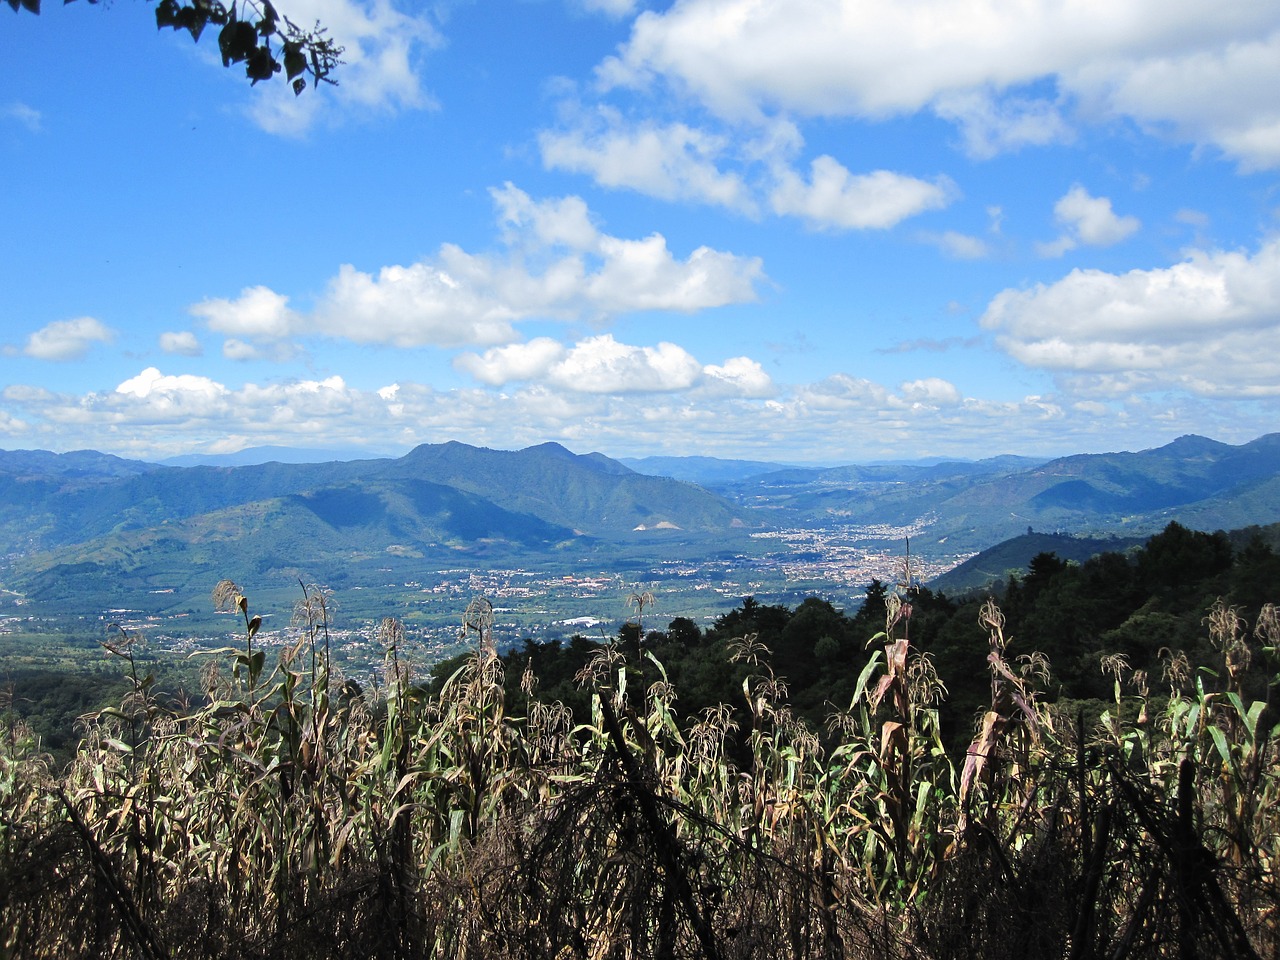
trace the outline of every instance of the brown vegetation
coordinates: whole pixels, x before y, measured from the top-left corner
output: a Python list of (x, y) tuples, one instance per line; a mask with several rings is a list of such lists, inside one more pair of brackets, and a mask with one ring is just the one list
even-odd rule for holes
[[(206, 703), (180, 711), (162, 707), (136, 670), (125, 702), (90, 719), (73, 766), (57, 775), (15, 724), (6, 732), (0, 765), (0, 955), (23, 957), (849, 958), (1025, 958), (1272, 957), (1280, 954), (1280, 771), (1276, 732), (1264, 703), (1245, 703), (1237, 679), (1251, 655), (1274, 652), (1280, 629), (1275, 607), (1266, 607), (1250, 635), (1233, 609), (1219, 604), (1208, 624), (1224, 664), (1216, 693), (1169, 651), (1162, 679), (1135, 674), (1113, 658), (1114, 702), (1096, 730), (1042, 702), (1047, 662), (1010, 651), (999, 609), (988, 603), (981, 616), (990, 636), (991, 699), (965, 757), (954, 762), (943, 747), (937, 707), (945, 692), (928, 659), (912, 649), (908, 598), (890, 595), (887, 620), (848, 703), (819, 734), (794, 715), (767, 651), (750, 635), (733, 644), (733, 658), (752, 667), (743, 689), (751, 728), (737, 731), (729, 709), (709, 708), (692, 724), (678, 722), (669, 682), (633, 689), (618, 645), (603, 646), (578, 679), (592, 694), (590, 718), (530, 697), (526, 717), (506, 713), (502, 671), (482, 616), (467, 612), (477, 651), (433, 696), (412, 681), (398, 655), (403, 629), (384, 620), (385, 682), (369, 690), (330, 672), (325, 593), (308, 589), (297, 612), (297, 641), (269, 671), (243, 591), (224, 582), (217, 599), (244, 616), (244, 645), (204, 671)], [(133, 668), (129, 636), (109, 648)]]

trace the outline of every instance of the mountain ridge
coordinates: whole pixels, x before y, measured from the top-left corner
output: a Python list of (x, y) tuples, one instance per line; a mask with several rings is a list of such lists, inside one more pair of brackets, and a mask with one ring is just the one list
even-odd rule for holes
[[(44, 582), (52, 595), (71, 595), (76, 578), (96, 577), (106, 593), (120, 584), (159, 588), (186, 564), (205, 570), (244, 569), (255, 575), (312, 568), (334, 579), (406, 558), (447, 565), (457, 562), (527, 566), (571, 555), (625, 567), (642, 554), (658, 564), (678, 545), (681, 557), (785, 554), (788, 531), (807, 530), (810, 544), (911, 539), (913, 550), (929, 556), (963, 557), (1033, 530), (1097, 537), (1150, 535), (1174, 520), (1197, 530), (1229, 529), (1280, 522), (1280, 433), (1234, 446), (1191, 434), (1145, 451), (1065, 456), (1048, 461), (1005, 455), (972, 461), (793, 468), (727, 481), (713, 492), (685, 480), (642, 473), (598, 453), (578, 454), (553, 441), (510, 452), (449, 442), (419, 445), (401, 457), (308, 464), (273, 462), (241, 466), (166, 467), (89, 451), (59, 454), (37, 451), (0, 451), (0, 535), (11, 546), (0, 558), (0, 576), (9, 588)], [(688, 465), (693, 470), (721, 468), (703, 457)], [(728, 470), (751, 469), (761, 461), (736, 461)], [(754, 532), (769, 532), (769, 541), (748, 541)]]

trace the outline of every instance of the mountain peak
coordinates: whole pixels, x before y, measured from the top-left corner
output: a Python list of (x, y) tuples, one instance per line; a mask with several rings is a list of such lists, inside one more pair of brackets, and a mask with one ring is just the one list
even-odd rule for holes
[(1229, 445), (1203, 436), (1192, 434), (1187, 434), (1179, 437), (1162, 447), (1157, 448), (1159, 452), (1179, 457), (1186, 458), (1218, 455), (1230, 449)]
[(544, 453), (565, 458), (576, 458), (576, 455), (559, 443), (552, 441), (548, 441), (522, 449), (521, 453)]

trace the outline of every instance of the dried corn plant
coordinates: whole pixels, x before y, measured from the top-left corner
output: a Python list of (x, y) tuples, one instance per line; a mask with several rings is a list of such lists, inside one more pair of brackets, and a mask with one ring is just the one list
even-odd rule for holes
[(412, 676), (405, 626), (385, 619), (375, 631), (384, 651), (383, 681), (369, 687), (337, 674), (330, 657), (331, 597), (304, 585), (289, 637), (272, 663), (244, 591), (225, 581), (214, 598), (243, 623), (242, 642), (219, 653), (231, 670), (206, 669), (207, 702), (191, 710), (159, 703), (125, 633), (106, 641), (132, 680), (123, 704), (87, 718), (75, 764), (57, 776), (31, 737), (9, 716), (0, 757), (0, 955), (31, 957), (397, 957), (643, 960), (650, 958), (1084, 958), (1251, 957), (1280, 955), (1280, 775), (1276, 730), (1265, 703), (1247, 701), (1237, 678), (1245, 657), (1273, 654), (1279, 632), (1273, 607), (1250, 631), (1231, 608), (1214, 609), (1208, 625), (1224, 659), (1221, 672), (1189, 674), (1184, 656), (1167, 652), (1169, 697), (1151, 695), (1148, 681), (1111, 659), (1115, 701), (1097, 730), (1044, 704), (1048, 665), (1032, 653), (1013, 657), (998, 607), (984, 606), (992, 693), (967, 753), (954, 763), (944, 750), (937, 708), (946, 688), (910, 640), (910, 571), (848, 701), (820, 734), (795, 716), (766, 648), (751, 634), (729, 645), (736, 664), (746, 666), (741, 730), (730, 704), (682, 718), (677, 689), (652, 653), (631, 664), (619, 644), (605, 645), (578, 677), (593, 701), (590, 717), (533, 697), (538, 679), (528, 667), (520, 682), (530, 704), (522, 717), (510, 713), (484, 602), (473, 603), (463, 620), (475, 650), (434, 694)]

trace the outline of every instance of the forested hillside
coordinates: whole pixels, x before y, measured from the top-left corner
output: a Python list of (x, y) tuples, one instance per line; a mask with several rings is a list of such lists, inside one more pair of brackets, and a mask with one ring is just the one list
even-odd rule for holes
[[(1040, 689), (1045, 700), (1083, 709), (1094, 719), (1112, 698), (1117, 667), (1124, 677), (1144, 675), (1155, 699), (1165, 696), (1162, 679), (1171, 669), (1191, 670), (1220, 661), (1204, 625), (1216, 602), (1226, 603), (1251, 626), (1280, 587), (1280, 556), (1258, 532), (1235, 550), (1225, 533), (1205, 534), (1172, 524), (1135, 552), (1106, 551), (1077, 564), (1045, 551), (1032, 560), (1028, 575), (999, 584), (994, 592), (1004, 614), (1010, 656), (1043, 656), (1046, 675)], [(748, 666), (725, 667), (734, 642), (745, 636), (769, 651), (772, 670), (786, 683), (791, 706), (820, 734), (831, 711), (846, 708), (871, 638), (885, 629), (886, 597), (901, 591), (905, 602), (897, 624), (914, 648), (927, 656), (948, 693), (938, 707), (950, 747), (963, 751), (974, 715), (989, 698), (989, 636), (979, 619), (988, 591), (953, 598), (905, 580), (899, 585), (871, 582), (861, 609), (848, 613), (814, 597), (795, 608), (760, 604), (749, 598), (705, 632), (688, 620), (676, 619), (664, 631), (645, 621), (629, 621), (616, 641), (642, 686), (656, 681), (660, 670), (681, 694), (675, 712), (690, 719), (720, 702), (744, 711), (741, 690)], [(599, 649), (599, 643), (581, 638), (568, 643), (527, 644), (505, 657), (511, 702), (523, 703), (517, 680), (527, 665), (539, 676), (538, 697), (586, 706), (574, 679)], [(1264, 700), (1276, 667), (1261, 656), (1239, 676), (1249, 695)], [(459, 664), (450, 661), (435, 670), (441, 678)]]

